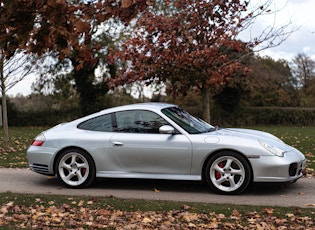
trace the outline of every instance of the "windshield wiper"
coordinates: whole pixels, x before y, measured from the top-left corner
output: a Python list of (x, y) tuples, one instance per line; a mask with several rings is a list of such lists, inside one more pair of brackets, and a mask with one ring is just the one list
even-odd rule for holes
[(215, 131), (217, 129), (213, 127), (208, 129), (207, 129), (202, 132), (202, 133), (206, 133)]

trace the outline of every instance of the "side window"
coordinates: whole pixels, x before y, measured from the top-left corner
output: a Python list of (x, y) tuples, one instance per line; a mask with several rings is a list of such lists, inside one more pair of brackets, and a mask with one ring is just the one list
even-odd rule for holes
[(143, 133), (159, 133), (159, 128), (164, 125), (165, 125), (169, 123), (166, 121), (161, 117), (157, 114), (150, 111), (140, 110), (130, 110), (132, 111), (127, 111), (117, 112), (116, 114), (117, 128), (119, 132)]
[(107, 114), (102, 116), (101, 116), (90, 119), (79, 124), (78, 127), (80, 129), (96, 131), (110, 132), (113, 131), (112, 119), (111, 114)]

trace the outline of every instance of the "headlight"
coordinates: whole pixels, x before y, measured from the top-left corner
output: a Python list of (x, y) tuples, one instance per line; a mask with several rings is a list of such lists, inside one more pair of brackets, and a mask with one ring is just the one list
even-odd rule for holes
[(286, 152), (286, 151), (273, 146), (264, 142), (260, 140), (259, 139), (259, 143), (266, 149), (273, 154), (280, 157), (283, 157), (285, 152)]

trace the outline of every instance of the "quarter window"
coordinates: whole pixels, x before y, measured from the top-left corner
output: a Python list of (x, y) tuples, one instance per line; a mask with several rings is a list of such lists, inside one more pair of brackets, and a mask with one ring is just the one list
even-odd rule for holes
[(110, 132), (113, 131), (112, 119), (112, 115), (111, 114), (108, 114), (104, 115), (90, 119), (79, 124), (78, 127), (80, 129), (96, 131)]

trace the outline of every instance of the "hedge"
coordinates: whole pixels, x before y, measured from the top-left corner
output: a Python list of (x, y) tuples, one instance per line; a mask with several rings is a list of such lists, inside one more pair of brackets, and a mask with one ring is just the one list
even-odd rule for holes
[(252, 107), (240, 109), (232, 112), (227, 112), (218, 110), (213, 112), (212, 123), (216, 123), (220, 125), (227, 126), (227, 125), (236, 126), (245, 125), (243, 126), (260, 125), (272, 125), (295, 126), (315, 126), (315, 108), (298, 108), (276, 107)]
[(14, 126), (18, 127), (25, 126), (52, 126), (65, 122), (70, 121), (74, 119), (79, 117), (78, 112), (77, 110), (59, 110), (51, 109), (53, 110), (37, 111), (32, 111), (22, 112), (18, 111), (14, 113), (11, 117), (9, 113), (8, 115), (9, 121), (9, 126)]
[(268, 107), (259, 107), (257, 108), (248, 108), (247, 114), (251, 121), (254, 125), (286, 125), (307, 126), (315, 126), (315, 108), (290, 108)]
[[(315, 126), (315, 108), (294, 108), (272, 107), (252, 107), (248, 108), (239, 108), (233, 111), (226, 111), (216, 108), (212, 108), (211, 113), (211, 124), (223, 127), (232, 126), (270, 125), (297, 126)], [(39, 111), (20, 112), (16, 110), (14, 113), (8, 114), (9, 120), (9, 126), (53, 126), (57, 124), (75, 119), (79, 117), (79, 112), (74, 109), (70, 110), (64, 111), (59, 110)], [(203, 114), (199, 111), (188, 111), (193, 114), (198, 113), (195, 115)]]

